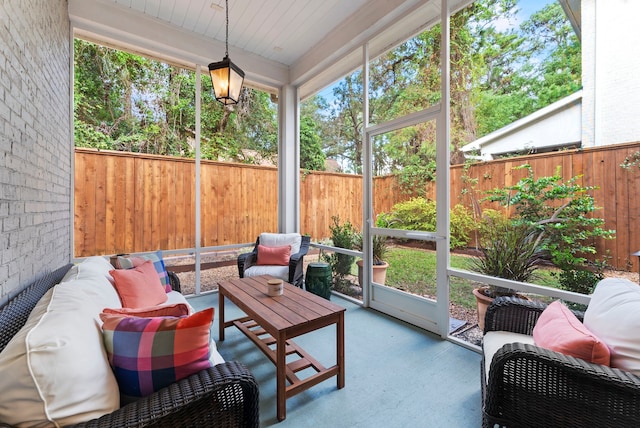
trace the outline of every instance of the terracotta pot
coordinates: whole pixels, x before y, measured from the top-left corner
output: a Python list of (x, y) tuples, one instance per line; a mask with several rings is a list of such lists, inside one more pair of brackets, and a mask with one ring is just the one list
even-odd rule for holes
[(477, 305), (478, 325), (481, 331), (484, 332), (485, 318), (486, 312), (489, 305), (493, 300), (493, 298), (487, 296), (482, 292), (482, 288), (476, 288), (472, 290), (475, 297), (476, 297)]
[[(386, 278), (386, 272), (389, 265), (387, 262), (383, 262), (383, 264), (379, 265), (373, 265), (373, 276), (372, 281), (379, 284), (385, 284)], [(358, 266), (358, 278), (360, 286), (362, 287), (363, 267), (363, 261), (359, 259), (356, 263)]]
[[(481, 291), (489, 287), (480, 287), (472, 290), (477, 302), (478, 326), (484, 333), (485, 317), (487, 309), (490, 304), (494, 299), (494, 297), (489, 297)], [(526, 300), (530, 300), (527, 296), (520, 294), (516, 294), (513, 296)]]

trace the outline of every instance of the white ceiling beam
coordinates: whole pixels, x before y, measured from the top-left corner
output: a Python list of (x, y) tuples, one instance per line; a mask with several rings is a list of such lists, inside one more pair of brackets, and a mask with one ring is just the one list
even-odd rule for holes
[[(133, 52), (153, 57), (187, 67), (192, 67), (196, 64), (206, 65), (223, 59), (226, 47), (221, 42), (200, 36), (169, 24), (158, 21), (133, 10), (120, 7), (113, 3), (96, 0), (69, 0), (69, 16), (77, 36)], [(289, 71), (286, 66), (236, 48), (231, 48), (229, 57), (246, 73), (245, 81), (250, 85), (268, 89), (278, 88), (289, 81)]]
[(418, 4), (429, 2), (424, 0), (371, 0), (358, 12), (354, 14), (340, 24), (321, 41), (314, 46), (309, 48), (308, 53), (301, 57), (291, 68), (291, 83), (299, 84), (360, 47), (398, 16), (413, 8)]
[[(359, 48), (368, 42), (371, 60), (439, 22), (440, 12), (440, 2), (431, 0), (395, 0), (391, 1), (379, 0), (370, 0), (362, 13), (355, 14), (329, 34), (324, 40), (309, 50), (308, 54), (302, 57), (291, 69), (291, 81), (300, 86), (300, 95), (303, 99), (325, 88), (361, 66), (361, 56)], [(449, 10), (456, 11), (469, 4), (474, 0), (450, 0)]]

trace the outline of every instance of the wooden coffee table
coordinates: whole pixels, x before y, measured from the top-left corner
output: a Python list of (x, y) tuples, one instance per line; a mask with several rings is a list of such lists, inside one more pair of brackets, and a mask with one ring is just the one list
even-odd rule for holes
[[(344, 348), (344, 308), (314, 294), (305, 291), (285, 282), (283, 295), (271, 297), (266, 294), (268, 280), (272, 276), (259, 276), (219, 282), (219, 340), (223, 342), (225, 328), (234, 325), (256, 344), (259, 348), (276, 366), (277, 390), (277, 417), (280, 422), (286, 418), (286, 399), (303, 391), (333, 376), (337, 376), (337, 389), (345, 387)], [(332, 324), (336, 324), (336, 365), (326, 368), (290, 339), (319, 329)], [(248, 316), (225, 322), (224, 301), (226, 297)], [(297, 372), (310, 368), (316, 370), (314, 374), (303, 379), (298, 378)]]

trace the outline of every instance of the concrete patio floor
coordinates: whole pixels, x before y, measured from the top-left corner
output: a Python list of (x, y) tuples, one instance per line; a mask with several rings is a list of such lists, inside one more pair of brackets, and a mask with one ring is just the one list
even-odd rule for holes
[[(225, 342), (218, 342), (218, 318), (216, 313), (212, 332), (220, 353), (227, 360), (237, 360), (246, 365), (256, 378), (260, 386), (260, 414), (261, 426), (293, 427), (297, 428), (312, 427), (481, 427), (480, 355), (413, 326), (370, 309), (366, 309), (333, 294), (331, 301), (346, 308), (345, 327), (346, 387), (340, 390), (336, 389), (336, 378), (331, 378), (287, 400), (287, 419), (277, 422), (275, 396), (276, 391), (275, 368), (263, 353), (236, 328), (227, 328)], [(335, 327), (328, 327), (294, 339), (297, 343), (327, 367), (335, 363)], [(197, 310), (210, 307), (218, 308), (218, 293), (190, 297), (189, 301)], [(241, 311), (225, 299), (226, 319), (242, 316)]]

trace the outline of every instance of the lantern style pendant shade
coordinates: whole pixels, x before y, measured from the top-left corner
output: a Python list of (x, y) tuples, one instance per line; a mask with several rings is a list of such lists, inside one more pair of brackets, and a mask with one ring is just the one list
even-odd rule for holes
[(228, 41), (229, 13), (228, 0), (226, 0), (226, 23), (225, 56), (222, 61), (214, 63), (210, 63), (208, 67), (210, 72), (215, 98), (225, 105), (235, 104), (239, 101), (240, 91), (242, 87), (245, 74), (240, 68), (231, 62), (228, 53)]
[(226, 105), (235, 104), (238, 102), (245, 74), (239, 67), (232, 63), (227, 54), (222, 61), (214, 63), (210, 63), (208, 67), (209, 69), (215, 96), (216, 99)]

